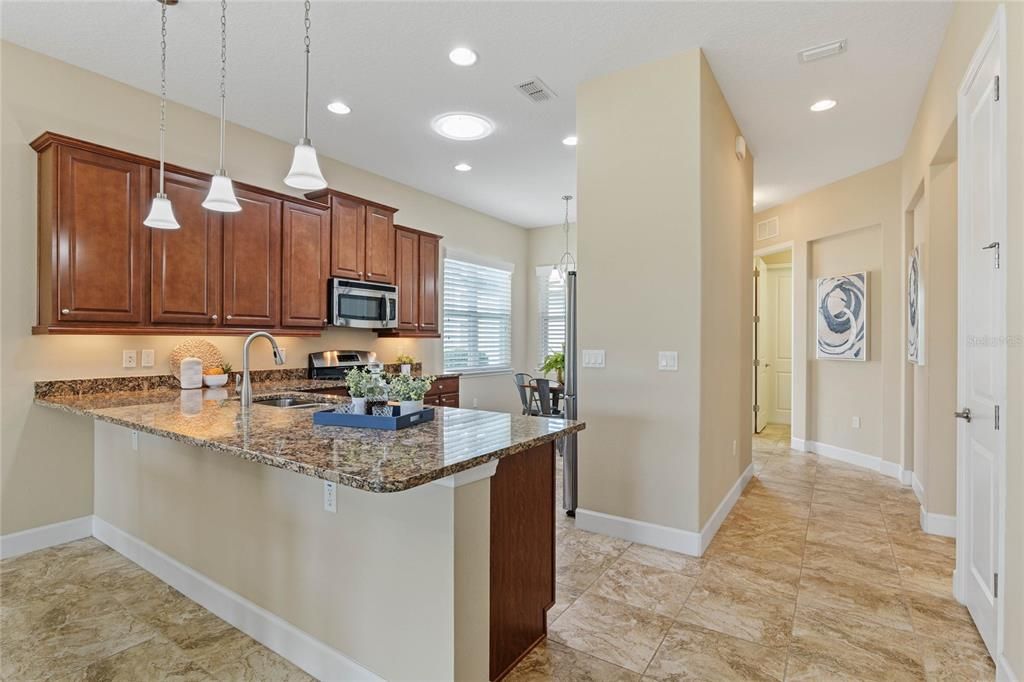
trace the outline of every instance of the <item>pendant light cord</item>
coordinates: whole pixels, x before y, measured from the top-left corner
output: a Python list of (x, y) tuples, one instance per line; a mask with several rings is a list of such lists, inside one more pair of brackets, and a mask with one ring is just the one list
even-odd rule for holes
[(559, 268), (563, 279), (570, 270), (575, 270), (577, 265), (575, 260), (570, 251), (570, 247), (569, 234), (570, 230), (569, 213), (569, 202), (573, 199), (572, 195), (563, 195), (562, 199), (565, 203), (565, 214), (563, 226), (563, 230), (565, 238), (565, 251), (560, 261)]
[(304, 19), (305, 35), (304, 41), (305, 49), (305, 89), (304, 112), (303, 140), (302, 144), (310, 145), (308, 129), (309, 117), (310, 49), (310, 29), (311, 25), (310, 14), (311, 4), (310, 0), (305, 0), (305, 15)]
[(159, 197), (165, 197), (164, 176), (165, 164), (164, 160), (165, 152), (166, 110), (166, 50), (167, 18), (166, 14), (167, 6), (166, 0), (162, 0), (161, 5), (161, 81), (160, 90), (161, 94), (160, 111), (159, 162)]
[(225, 108), (226, 94), (226, 12), (227, 4), (226, 0), (221, 0), (221, 58), (220, 81), (220, 158), (218, 175), (226, 175), (225, 168), (225, 130), (226, 112)]

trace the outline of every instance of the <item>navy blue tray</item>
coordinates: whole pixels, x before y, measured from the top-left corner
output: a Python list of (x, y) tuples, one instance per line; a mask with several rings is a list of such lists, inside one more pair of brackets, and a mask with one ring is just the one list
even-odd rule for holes
[(380, 416), (336, 413), (332, 410), (318, 411), (313, 414), (313, 423), (328, 426), (338, 426), (387, 430), (398, 430), (428, 422), (434, 419), (435, 410), (431, 407), (426, 407), (420, 411), (399, 417), (399, 407), (392, 406), (393, 416)]

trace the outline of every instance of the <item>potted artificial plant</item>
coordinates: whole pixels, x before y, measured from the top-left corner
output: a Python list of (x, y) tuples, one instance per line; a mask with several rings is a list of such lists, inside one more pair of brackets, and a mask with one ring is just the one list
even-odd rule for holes
[(352, 404), (352, 414), (366, 415), (366, 405), (368, 394), (373, 391), (373, 378), (370, 373), (359, 368), (355, 368), (346, 373), (346, 385)]
[(553, 370), (556, 374), (556, 379), (559, 384), (564, 384), (564, 377), (565, 361), (564, 352), (557, 352), (546, 356), (540, 370), (544, 373), (545, 377)]
[(413, 377), (409, 375), (400, 374), (392, 377), (388, 383), (388, 392), (390, 399), (400, 401), (400, 415), (411, 414), (422, 410), (424, 396), (429, 390), (435, 377)]
[(411, 375), (414, 362), (415, 364), (415, 359), (410, 355), (402, 353), (397, 356), (397, 362), (400, 366), (400, 373), (406, 375)]

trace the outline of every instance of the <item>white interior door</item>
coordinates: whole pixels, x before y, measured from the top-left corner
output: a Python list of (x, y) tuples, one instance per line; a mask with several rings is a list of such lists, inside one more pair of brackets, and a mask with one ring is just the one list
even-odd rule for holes
[(958, 394), (961, 412), (958, 421), (958, 527), (957, 560), (958, 595), (968, 608), (992, 656), (997, 657), (998, 572), (1002, 561), (1002, 530), (1005, 460), (1005, 424), (1000, 423), (1000, 412), (1006, 413), (1006, 272), (999, 249), (1005, 251), (1007, 190), (1006, 159), (1005, 83), (1003, 76), (1005, 31), (996, 23), (982, 44), (962, 85), (958, 101), (959, 219), (958, 259), (959, 321)]
[(792, 406), (792, 328), (793, 324), (792, 309), (792, 267), (773, 266), (769, 268), (767, 293), (769, 301), (767, 314), (768, 320), (765, 329), (767, 340), (768, 383), (770, 394), (769, 402), (771, 409), (770, 422), (780, 424), (791, 424)]
[(767, 376), (765, 347), (766, 343), (764, 327), (765, 321), (767, 278), (767, 266), (761, 257), (755, 257), (755, 271), (754, 284), (755, 290), (754, 341), (754, 367), (755, 383), (754, 387), (755, 407), (755, 432), (759, 433), (767, 426), (769, 411), (765, 406), (769, 394), (767, 388), (768, 374)]

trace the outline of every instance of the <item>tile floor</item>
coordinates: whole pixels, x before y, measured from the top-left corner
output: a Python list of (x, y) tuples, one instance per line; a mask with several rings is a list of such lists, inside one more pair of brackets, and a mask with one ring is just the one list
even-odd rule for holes
[[(532, 652), (507, 678), (514, 681), (693, 680), (992, 680), (995, 670), (964, 608), (951, 597), (954, 541), (921, 533), (914, 494), (894, 481), (862, 469), (790, 450), (788, 428), (770, 427), (753, 441), (755, 475), (703, 558), (698, 559), (578, 530), (559, 512), (557, 551), (557, 603), (549, 613), (549, 641)], [(0, 680), (309, 680), (309, 676), (95, 540), (87, 539), (0, 562)]]

